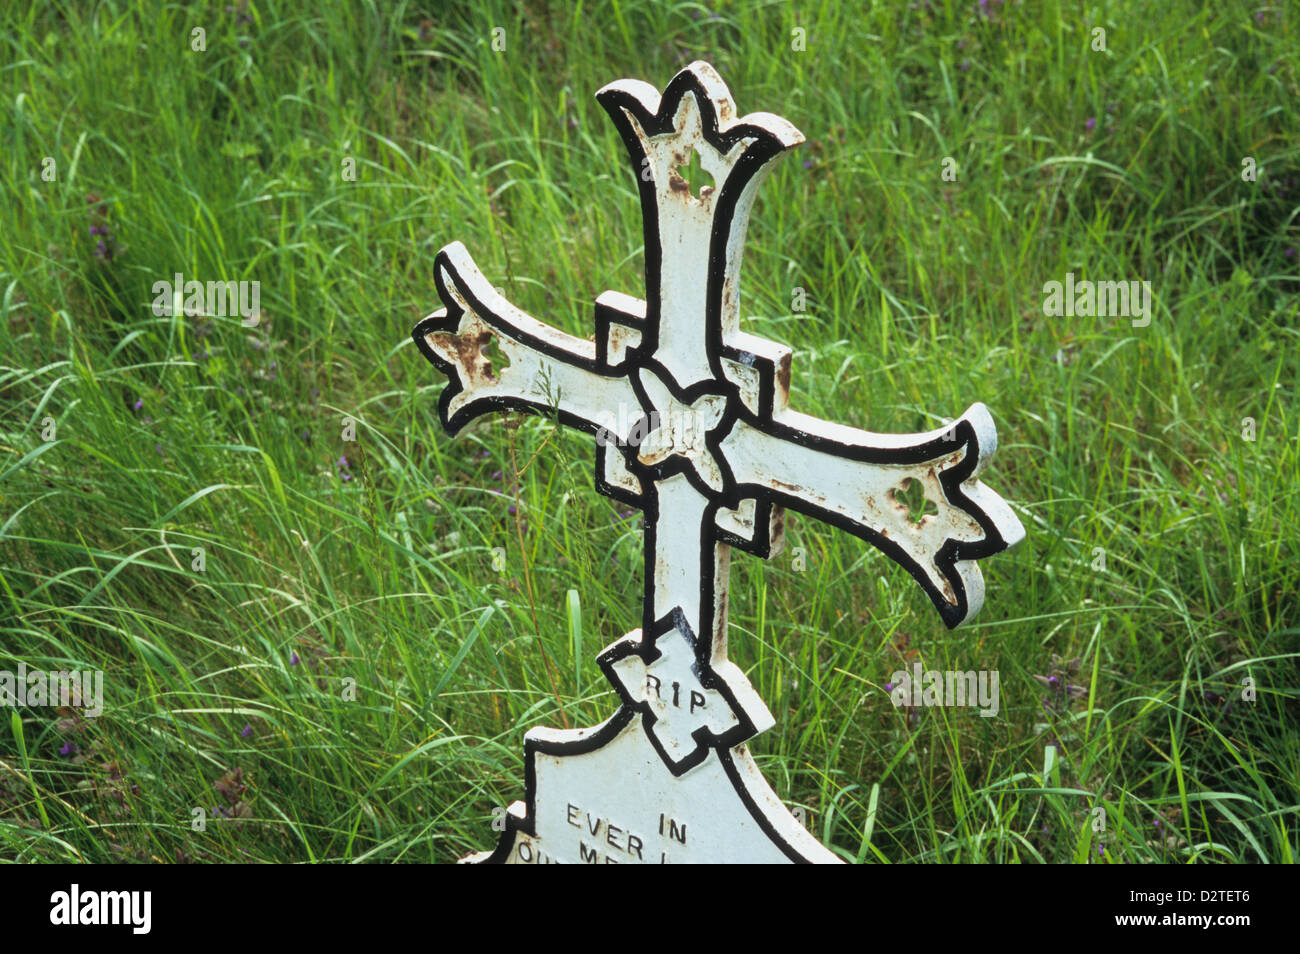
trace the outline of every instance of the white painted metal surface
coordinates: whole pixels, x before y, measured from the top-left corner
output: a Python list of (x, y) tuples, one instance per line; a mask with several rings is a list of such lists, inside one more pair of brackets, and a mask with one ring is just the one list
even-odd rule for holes
[[(799, 825), (758, 771), (744, 743), (775, 723), (741, 671), (727, 660), (727, 583), (731, 547), (767, 558), (780, 547), (787, 507), (829, 523), (873, 544), (913, 574), (950, 627), (968, 621), (983, 604), (983, 581), (976, 562), (1021, 540), (1024, 530), (1008, 506), (977, 479), (997, 447), (989, 411), (977, 403), (945, 428), (912, 435), (876, 434), (809, 417), (788, 409), (791, 351), (739, 330), (739, 271), (746, 225), (756, 190), (775, 159), (804, 139), (789, 122), (765, 112), (738, 117), (726, 87), (710, 65), (696, 61), (676, 76), (662, 94), (641, 81), (617, 81), (596, 93), (621, 133), (637, 176), (645, 221), (646, 299), (608, 291), (596, 300), (596, 340), (569, 336), (518, 310), (494, 290), (459, 242), (442, 249), (435, 263), (435, 282), (445, 307), (418, 323), (414, 340), (428, 359), (450, 378), (440, 400), (440, 418), (452, 434), (481, 414), (511, 409), (550, 414), (597, 437), (596, 488), (645, 512), (646, 586), (642, 626), (603, 651), (598, 660), (621, 702), (611, 719), (589, 730), (532, 729), (526, 736), (526, 799), (511, 806), (497, 849), (468, 859), (508, 862), (742, 862), (838, 860)], [(939, 511), (916, 524), (895, 495), (912, 479)], [(694, 153), (715, 184), (694, 189), (679, 173)], [(498, 374), (485, 354), (491, 336), (510, 362)]]

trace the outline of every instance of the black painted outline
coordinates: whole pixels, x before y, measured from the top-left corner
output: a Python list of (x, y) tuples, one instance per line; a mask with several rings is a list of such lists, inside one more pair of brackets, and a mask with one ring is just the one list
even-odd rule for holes
[[(594, 436), (601, 426), (559, 409), (513, 397), (491, 396), (475, 400), (449, 418), (450, 401), (463, 390), (454, 366), (436, 354), (425, 339), (431, 332), (457, 333), (464, 311), (448, 291), (443, 276), (448, 275), (476, 314), (496, 330), (547, 356), (606, 378), (628, 376), (645, 412), (652, 410), (636, 376), (640, 369), (654, 370), (677, 400), (690, 405), (706, 392), (727, 394), (724, 416), (704, 441), (723, 473), (724, 489), (720, 494), (702, 482), (689, 462), (675, 455), (651, 468), (640, 464), (633, 449), (620, 447), (631, 473), (641, 479), (642, 491), (637, 495), (604, 480), (608, 442), (597, 441), (595, 488), (602, 493), (645, 512), (643, 630), (654, 634), (647, 647), (661, 634), (653, 614), (655, 530), (659, 516), (655, 482), (681, 472), (709, 502), (701, 526), (700, 621), (711, 625), (717, 605), (714, 583), (716, 545), (725, 544), (765, 558), (770, 556), (772, 516), (780, 506), (806, 514), (866, 540), (909, 571), (926, 592), (950, 629), (964, 620), (970, 603), (955, 563), (990, 556), (1009, 546), (991, 518), (962, 492), (959, 485), (974, 473), (982, 452), (973, 424), (962, 418), (937, 438), (910, 447), (890, 449), (850, 445), (795, 429), (773, 420), (777, 375), (789, 378), (788, 355), (777, 361), (727, 344), (721, 328), (721, 295), (726, 276), (726, 251), (736, 207), (745, 187), (764, 166), (801, 140), (789, 142), (760, 122), (736, 121), (722, 131), (715, 107), (693, 65), (671, 79), (654, 114), (626, 90), (606, 87), (596, 97), (615, 121), (637, 173), (645, 153), (628, 114), (651, 136), (671, 132), (683, 96), (696, 96), (703, 138), (725, 155), (742, 138), (754, 139), (733, 167), (716, 198), (709, 256), (705, 346), (713, 379), (685, 388), (653, 357), (659, 334), (659, 278), (662, 259), (655, 185), (636, 175), (641, 202), (645, 248), (645, 318), (598, 301), (596, 308), (596, 355), (594, 361), (549, 346), (485, 307), (443, 249), (435, 259), (435, 284), (446, 309), (419, 322), (411, 333), (420, 352), (450, 379), (438, 403), (441, 422), (452, 436), (474, 418), (499, 409), (559, 416), (559, 421)], [(961, 461), (937, 474), (949, 502), (971, 516), (985, 534), (982, 541), (968, 542), (947, 538), (934, 559), (956, 599), (950, 604), (921, 567), (897, 543), (866, 526), (797, 498), (759, 485), (737, 484), (720, 446), (739, 418), (771, 437), (857, 461), (880, 464), (918, 464), (966, 449)], [(519, 830), (535, 837), (536, 753), (560, 756), (591, 753), (609, 743), (640, 711), (617, 681), (612, 680), (623, 703), (612, 717), (585, 737), (567, 741), (525, 739), (526, 812), (523, 820), (507, 813), (506, 829), (486, 863), (507, 861)], [(650, 732), (646, 732), (670, 772), (678, 777), (716, 752), (730, 781), (760, 828), (792, 861), (808, 861), (774, 829), (746, 787), (731, 753), (733, 730), (697, 748), (704, 756), (676, 768)], [(749, 410), (723, 370), (722, 356), (759, 371), (761, 403), (757, 414)], [(748, 498), (755, 499), (754, 534), (747, 540), (715, 526), (719, 508), (736, 509)], [(609, 365), (608, 330), (612, 322), (640, 329), (641, 341), (617, 367)], [(707, 667), (716, 633), (695, 635), (697, 659)], [(743, 724), (754, 725), (732, 696), (728, 697)], [(711, 674), (723, 688), (727, 684), (703, 666), (700, 674)], [(602, 670), (612, 660), (602, 653)], [(674, 612), (691, 631), (679, 608)]]
[[(435, 261), (435, 284), (447, 309), (418, 323), (412, 334), (421, 353), (450, 379), (439, 400), (439, 419), (453, 436), (475, 417), (502, 409), (556, 416), (562, 423), (595, 436), (603, 429), (599, 424), (557, 408), (514, 397), (493, 395), (477, 399), (449, 417), (449, 404), (463, 389), (454, 365), (435, 353), (424, 337), (431, 333), (455, 333), (465, 312), (447, 288), (444, 275), (449, 276), (459, 293), (489, 326), (534, 351), (605, 378), (627, 377), (647, 416), (654, 410), (637, 377), (642, 368), (657, 375), (677, 401), (689, 405), (706, 394), (726, 394), (726, 407), (718, 425), (705, 436), (705, 446), (719, 466), (725, 489), (720, 493), (707, 486), (688, 459), (676, 454), (648, 468), (636, 458), (636, 448), (598, 440), (593, 486), (597, 491), (644, 512), (649, 526), (659, 517), (645, 488), (680, 472), (713, 506), (736, 510), (745, 499), (755, 499), (754, 534), (749, 540), (714, 526), (714, 536), (703, 544), (724, 543), (763, 558), (770, 557), (772, 514), (778, 506), (816, 518), (870, 543), (909, 572), (922, 587), (949, 629), (958, 626), (969, 612), (969, 599), (956, 563), (983, 559), (1008, 548), (994, 520), (963, 493), (960, 485), (974, 473), (982, 452), (974, 427), (964, 418), (930, 441), (903, 448), (883, 448), (845, 444), (780, 423), (772, 417), (776, 373), (775, 361), (727, 346), (726, 356), (760, 372), (763, 414), (753, 414), (740, 398), (738, 386), (723, 375), (685, 388), (647, 351), (647, 341), (657, 339), (657, 317), (648, 304), (646, 322), (605, 305), (597, 308), (599, 323), (608, 328), (610, 321), (641, 327), (643, 339), (618, 366), (610, 366), (598, 343), (596, 359), (588, 359), (557, 348), (515, 327), (509, 320), (489, 309), (443, 250)], [(886, 465), (908, 465), (934, 461), (964, 449), (962, 460), (937, 474), (949, 503), (974, 519), (984, 538), (973, 542), (948, 538), (933, 559), (953, 594), (953, 602), (901, 545), (872, 528), (795, 496), (756, 484), (738, 484), (721, 447), (737, 419), (773, 438), (859, 462)], [(605, 481), (605, 455), (611, 445), (623, 453), (626, 469), (642, 482), (640, 494)], [(720, 331), (719, 302), (710, 297), (709, 338)], [(658, 247), (647, 249), (647, 282), (657, 271)], [(653, 596), (653, 576), (645, 583), (645, 599)], [(709, 355), (710, 366), (721, 367), (716, 350)], [(642, 624), (647, 628), (654, 622), (646, 616)], [(655, 219), (654, 205), (645, 214)]]
[[(632, 634), (611, 645), (597, 657), (597, 661), (609, 682), (614, 686), (624, 706), (640, 713), (646, 733), (656, 751), (674, 777), (680, 777), (706, 759), (711, 748), (721, 747), (730, 748), (751, 739), (757, 732), (754, 720), (739, 701), (733, 688), (715, 671), (680, 606), (657, 622), (649, 636)], [(718, 735), (703, 726), (691, 734), (697, 746), (682, 759), (674, 761), (663, 746), (653, 728), (658, 720), (649, 701), (635, 701), (622, 680), (616, 677), (614, 664), (633, 655), (638, 656), (647, 668), (663, 655), (657, 644), (661, 638), (674, 632), (685, 638), (695, 657), (690, 669), (704, 688), (720, 692), (737, 721), (737, 725)]]
[[(773, 826), (749, 791), (731, 751), (756, 733), (753, 720), (740, 704), (730, 686), (712, 668), (707, 659), (701, 657), (702, 648), (680, 608), (676, 608), (657, 623), (651, 636), (634, 645), (632, 633), (600, 654), (598, 662), (622, 701), (614, 715), (586, 737), (567, 740), (525, 738), (525, 813), (522, 819), (507, 813), (504, 830), (494, 850), (480, 863), (505, 864), (514, 850), (519, 831), (536, 839), (536, 758), (538, 754), (560, 757), (589, 754), (605, 746), (620, 734), (632, 719), (640, 715), (646, 736), (673, 777), (680, 777), (707, 760), (708, 756), (715, 753), (740, 802), (769, 840), (790, 860), (797, 863), (812, 863)], [(691, 667), (704, 686), (721, 692), (738, 719), (738, 725), (717, 736), (703, 727), (692, 734), (698, 744), (691, 754), (677, 763), (669, 757), (650, 728), (656, 720), (648, 703), (636, 703), (613, 673), (614, 663), (635, 654), (649, 665), (662, 653), (654, 646), (659, 638), (673, 631), (682, 633), (695, 648), (696, 663)], [(571, 730), (576, 735), (583, 730)]]
[[(588, 754), (602, 748), (618, 736), (637, 714), (636, 710), (625, 705), (619, 708), (613, 716), (585, 738), (566, 741), (539, 739), (525, 736), (525, 814), (523, 818), (507, 813), (505, 817), (505, 828), (492, 852), (479, 861), (483, 864), (504, 864), (509, 860), (520, 832), (537, 839), (535, 811), (537, 789), (536, 758), (538, 754), (559, 757)], [(729, 748), (715, 748), (708, 751), (716, 754), (726, 775), (744, 807), (770, 841), (792, 862), (806, 864), (813, 863), (776, 830), (749, 791)]]

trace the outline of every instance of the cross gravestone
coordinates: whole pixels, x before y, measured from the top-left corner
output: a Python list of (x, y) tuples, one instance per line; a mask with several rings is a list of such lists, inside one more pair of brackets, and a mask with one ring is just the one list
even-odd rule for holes
[[(464, 860), (496, 862), (831, 862), (839, 860), (803, 828), (766, 783), (745, 742), (774, 725), (774, 719), (741, 671), (727, 659), (727, 592), (731, 548), (768, 558), (781, 546), (786, 509), (804, 513), (869, 542), (912, 573), (950, 628), (971, 619), (983, 603), (983, 580), (975, 561), (1014, 545), (1025, 533), (1007, 503), (976, 479), (997, 448), (994, 421), (980, 403), (943, 428), (911, 435), (877, 434), (814, 418), (788, 409), (791, 350), (739, 330), (739, 271), (747, 221), (758, 186), (778, 157), (804, 139), (789, 122), (766, 112), (738, 117), (728, 89), (711, 65), (696, 61), (675, 76), (662, 94), (644, 81), (615, 81), (595, 94), (621, 133), (637, 176), (644, 225), (645, 299), (608, 291), (596, 298), (594, 342), (563, 333), (518, 309), (495, 290), (459, 242), (443, 247), (435, 260), (435, 284), (444, 307), (418, 323), (412, 335), (424, 356), (449, 379), (439, 402), (440, 421), (453, 436), (477, 416), (514, 409), (550, 415), (596, 437), (595, 488), (645, 514), (643, 625), (599, 653), (598, 664), (618, 694), (619, 708), (605, 723), (586, 729), (533, 728), (525, 736), (526, 798), (510, 806), (497, 847)], [(915, 480), (938, 511), (915, 524), (895, 493)], [(695, 190), (680, 173), (694, 153), (715, 184)], [(485, 350), (493, 336), (509, 364), (496, 375)]]

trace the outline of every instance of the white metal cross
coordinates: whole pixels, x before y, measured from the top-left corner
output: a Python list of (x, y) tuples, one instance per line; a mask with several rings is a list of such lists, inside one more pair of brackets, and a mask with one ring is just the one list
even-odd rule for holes
[[(725, 775), (743, 807), (779, 855), (792, 860), (833, 860), (833, 856), (799, 827), (759, 774), (743, 743), (775, 722), (744, 676), (727, 658), (727, 590), (731, 547), (767, 558), (781, 546), (786, 508), (815, 517), (871, 543), (912, 573), (950, 627), (972, 619), (983, 603), (983, 579), (975, 561), (1010, 547), (1025, 535), (1016, 515), (978, 477), (996, 449), (996, 430), (987, 409), (977, 402), (951, 424), (917, 435), (876, 434), (803, 415), (788, 408), (791, 351), (739, 329), (739, 272), (747, 221), (757, 189), (776, 159), (804, 139), (789, 122), (765, 112), (739, 117), (724, 82), (709, 64), (696, 61), (676, 75), (662, 94), (645, 82), (623, 79), (596, 93), (618, 127), (636, 171), (644, 226), (645, 299), (608, 291), (595, 300), (595, 341), (570, 336), (519, 310), (496, 291), (459, 242), (444, 247), (435, 260), (435, 283), (445, 307), (419, 322), (413, 333), (421, 352), (450, 379), (438, 405), (442, 422), (453, 435), (477, 416), (502, 409), (545, 413), (597, 437), (595, 488), (645, 513), (645, 595), (641, 626), (597, 657), (622, 700), (618, 713), (599, 728), (571, 732), (537, 729), (528, 732), (528, 800), (512, 807), (507, 831), (491, 860), (564, 860), (564, 853), (539, 833), (539, 761), (593, 753), (625, 736), (641, 735), (651, 754), (633, 755), (634, 739), (618, 757), (658, 759), (670, 779)], [(916, 523), (894, 494), (912, 479), (938, 511)], [(689, 808), (691, 786), (658, 782), (655, 797)], [(696, 189), (680, 175), (694, 153), (716, 185)], [(570, 768), (570, 785), (601, 787), (599, 772)], [(492, 336), (510, 364), (496, 374), (485, 351)], [(713, 849), (737, 860), (761, 856), (725, 848), (738, 842), (734, 831)], [(592, 860), (586, 841), (574, 860)], [(744, 814), (728, 823), (744, 831)]]

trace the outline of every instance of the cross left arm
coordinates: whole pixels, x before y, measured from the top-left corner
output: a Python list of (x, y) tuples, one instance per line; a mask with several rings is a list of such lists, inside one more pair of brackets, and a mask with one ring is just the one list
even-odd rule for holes
[[(555, 412), (564, 423), (592, 434), (607, 428), (609, 440), (627, 442), (628, 420), (614, 421), (609, 409), (637, 405), (637, 398), (625, 376), (599, 360), (595, 343), (561, 332), (517, 308), (495, 290), (460, 242), (453, 242), (441, 250), (436, 258), (434, 272), (438, 295), (446, 305), (417, 324), (413, 336), (423, 355), (450, 379), (439, 402), (440, 417), (448, 432), (454, 435), (472, 419), (495, 410), (520, 410), (543, 414)], [(494, 370), (485, 350), (493, 336), (509, 365)]]

